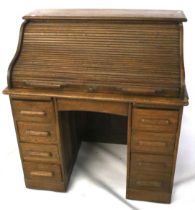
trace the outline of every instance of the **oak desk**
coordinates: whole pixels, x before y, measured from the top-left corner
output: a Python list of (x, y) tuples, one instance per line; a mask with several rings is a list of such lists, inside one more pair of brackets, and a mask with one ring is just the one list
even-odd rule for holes
[(182, 23), (186, 18), (182, 11), (134, 10), (40, 10), (24, 16), (24, 22), (21, 27), (19, 42), (16, 54), (11, 63), (8, 72), (8, 86), (4, 91), (10, 98), (23, 168), (26, 186), (32, 188), (59, 191), (66, 191), (71, 172), (76, 159), (79, 148), (82, 141), (96, 141), (127, 144), (127, 165), (126, 198), (162, 202), (170, 202), (178, 147), (183, 106), (188, 104), (188, 98), (185, 86), (183, 56), (183, 27)]

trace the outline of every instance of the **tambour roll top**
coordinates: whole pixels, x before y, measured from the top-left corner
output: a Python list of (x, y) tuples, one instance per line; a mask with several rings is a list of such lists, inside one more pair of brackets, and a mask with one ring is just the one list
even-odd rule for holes
[(24, 17), (25, 21), (21, 28), (20, 39), (17, 53), (9, 67), (8, 82), (9, 88), (27, 88), (36, 89), (45, 88), (61, 90), (77, 90), (87, 92), (114, 93), (169, 97), (182, 98), (185, 87), (184, 77), (183, 56), (183, 37), (182, 22), (186, 20), (185, 15), (180, 11), (161, 11), (157, 13), (155, 11), (129, 10), (63, 10), (59, 11), (51, 10), (45, 10), (32, 13)]

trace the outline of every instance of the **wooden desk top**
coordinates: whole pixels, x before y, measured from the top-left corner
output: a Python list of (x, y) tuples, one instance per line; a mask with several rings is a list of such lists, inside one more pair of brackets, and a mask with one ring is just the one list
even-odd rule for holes
[(147, 20), (158, 21), (176, 21), (180, 22), (187, 21), (187, 19), (184, 14), (183, 11), (179, 10), (141, 10), (119, 9), (115, 10), (105, 9), (72, 9), (48, 9), (46, 10), (37, 10), (26, 15), (23, 18), (27, 20), (30, 19), (84, 19), (104, 19), (127, 20), (138, 20), (143, 21)]
[(101, 93), (90, 93), (75, 91), (67, 91), (51, 90), (47, 90), (41, 89), (43, 90), (22, 89), (16, 88), (18, 89), (13, 89), (6, 88), (3, 92), (4, 94), (8, 94), (12, 96), (21, 97), (30, 97), (28, 96), (37, 97), (53, 97), (57, 98), (76, 99), (84, 99), (100, 101), (109, 101), (114, 102), (129, 103), (129, 102), (133, 103), (152, 104), (161, 105), (182, 106), (187, 106), (188, 104), (188, 94), (186, 88), (185, 91), (184, 98), (173, 98), (159, 97), (155, 97), (128, 95), (117, 94)]

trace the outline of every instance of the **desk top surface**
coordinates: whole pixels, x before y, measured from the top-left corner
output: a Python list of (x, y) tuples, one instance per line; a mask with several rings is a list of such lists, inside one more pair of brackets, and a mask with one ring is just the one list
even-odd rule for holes
[(37, 10), (24, 16), (23, 18), (28, 20), (35, 19), (33, 20), (44, 19), (101, 19), (122, 20), (136, 20), (143, 21), (147, 20), (152, 21), (176, 21), (180, 22), (187, 21), (187, 20), (183, 11), (179, 10), (140, 10), (118, 9), (66, 9), (48, 9), (46, 10)]
[(88, 93), (72, 91), (67, 91), (47, 90), (40, 90), (22, 89), (16, 88), (18, 89), (13, 89), (6, 88), (3, 92), (4, 94), (8, 94), (14, 96), (22, 97), (24, 98), (25, 96), (30, 97), (52, 97), (56, 98), (77, 99), (87, 99), (99, 101), (109, 101), (113, 102), (130, 103), (128, 102), (134, 103), (151, 104), (179, 106), (187, 106), (188, 104), (188, 94), (186, 88), (185, 89), (184, 98), (176, 98), (156, 97), (147, 97), (143, 96), (127, 95), (118, 94), (102, 93)]

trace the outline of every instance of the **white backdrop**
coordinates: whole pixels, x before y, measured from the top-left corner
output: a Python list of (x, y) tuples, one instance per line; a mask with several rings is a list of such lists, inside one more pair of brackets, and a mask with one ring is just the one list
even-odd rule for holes
[[(190, 105), (184, 109), (183, 121), (182, 126), (177, 163), (172, 200), (172, 204), (158, 204), (154, 203), (125, 200), (125, 173), (114, 175), (109, 179), (112, 173), (116, 173), (116, 170), (112, 172), (110, 166), (105, 164), (100, 164), (97, 166), (103, 175), (102, 177), (106, 176), (108, 179), (106, 185), (103, 179), (101, 181), (101, 174), (95, 178), (86, 173), (77, 166), (75, 167), (69, 193), (58, 193), (26, 189), (24, 186), (23, 177), (16, 140), (8, 97), (0, 94), (0, 199), (0, 209), (39, 209), (43, 208), (48, 210), (53, 209), (74, 209), (78, 208), (85, 209), (98, 209), (102, 208), (115, 209), (177, 209), (182, 209), (195, 210), (195, 204), (195, 127), (194, 120), (195, 114), (195, 65), (194, 61), (195, 49), (195, 7), (192, 0), (165, 0), (161, 1), (151, 0), (144, 1), (138, 0), (135, 1), (127, 0), (47, 0), (0, 0), (0, 7), (0, 90), (2, 91), (7, 85), (6, 79), (8, 66), (15, 53), (17, 45), (20, 25), (22, 21), (21, 17), (27, 13), (35, 9), (46, 8), (100, 8), (135, 9), (179, 9), (184, 10), (189, 22), (184, 23), (184, 57), (187, 87), (190, 99)], [(123, 171), (125, 168), (125, 146), (113, 147), (104, 146), (104, 149), (110, 149), (121, 157), (122, 164), (116, 162), (116, 166)], [(108, 157), (97, 148), (94, 149), (100, 158), (104, 158), (109, 160), (114, 157)], [(81, 160), (85, 155), (85, 149), (89, 146), (83, 145), (83, 152), (80, 156)], [(92, 164), (98, 164), (96, 158), (92, 159)], [(93, 168), (91, 165), (88, 169)]]

